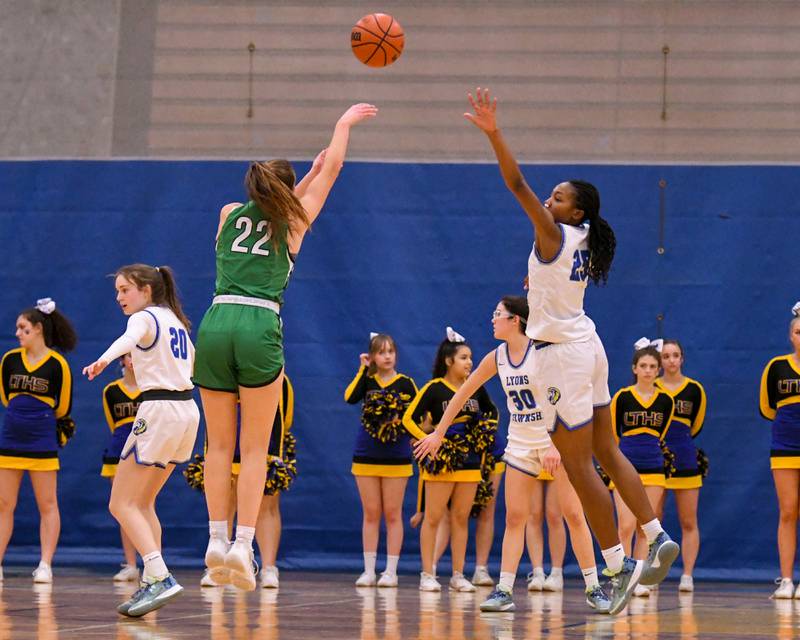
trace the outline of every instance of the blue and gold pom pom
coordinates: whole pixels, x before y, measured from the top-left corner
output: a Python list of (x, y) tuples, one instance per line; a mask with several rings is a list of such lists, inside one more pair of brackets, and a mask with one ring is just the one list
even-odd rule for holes
[(364, 402), (361, 417), (362, 424), (369, 435), (382, 443), (394, 443), (405, 431), (402, 422), (403, 415), (412, 398), (409, 394), (396, 392), (391, 390), (369, 392)]

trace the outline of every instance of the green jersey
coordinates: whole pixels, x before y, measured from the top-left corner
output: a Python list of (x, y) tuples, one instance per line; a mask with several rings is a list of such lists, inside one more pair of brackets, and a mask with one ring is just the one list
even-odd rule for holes
[(216, 282), (215, 295), (236, 295), (268, 300), (283, 304), (283, 293), (287, 285), (294, 264), (285, 239), (280, 242), (277, 249), (273, 246), (270, 222), (265, 219), (257, 205), (251, 201), (229, 213), (220, 231), (216, 245)]

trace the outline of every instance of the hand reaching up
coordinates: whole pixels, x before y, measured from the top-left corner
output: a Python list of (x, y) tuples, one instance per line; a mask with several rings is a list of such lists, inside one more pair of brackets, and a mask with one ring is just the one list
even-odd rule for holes
[(488, 89), (481, 90), (479, 86), (476, 90), (476, 96), (474, 99), (471, 93), (468, 93), (468, 100), (473, 109), (474, 113), (464, 113), (464, 117), (480, 129), (486, 133), (491, 133), (497, 130), (496, 114), (497, 106), (497, 98), (491, 99), (490, 94)]

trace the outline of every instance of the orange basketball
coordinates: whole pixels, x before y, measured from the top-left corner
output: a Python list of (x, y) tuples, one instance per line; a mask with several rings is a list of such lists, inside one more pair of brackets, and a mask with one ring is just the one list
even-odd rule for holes
[(404, 45), (404, 33), (399, 23), (390, 15), (379, 13), (367, 15), (360, 19), (353, 28), (351, 34), (351, 47), (354, 54), (362, 63), (372, 67), (383, 67), (393, 63), (402, 53)]

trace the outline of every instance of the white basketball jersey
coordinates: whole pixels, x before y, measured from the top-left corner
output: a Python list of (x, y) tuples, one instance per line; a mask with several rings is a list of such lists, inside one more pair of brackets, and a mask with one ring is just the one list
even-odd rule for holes
[(594, 322), (584, 313), (583, 303), (588, 276), (589, 253), (588, 244), (589, 224), (578, 226), (559, 224), (562, 231), (562, 245), (556, 257), (547, 263), (541, 260), (535, 245), (529, 257), (528, 266), (529, 285), (528, 294), (529, 314), (526, 333), (532, 339), (556, 343), (585, 341), (595, 330)]
[[(521, 364), (513, 366), (508, 353), (508, 346), (505, 342), (496, 349), (495, 355), (498, 374), (507, 399), (507, 406), (510, 416), (508, 443), (509, 448), (534, 449), (547, 448), (551, 443), (547, 428), (543, 407), (539, 406), (534, 397), (533, 391), (535, 347), (530, 343)], [(550, 407), (546, 404), (545, 410), (550, 412)]]
[(194, 360), (194, 348), (187, 330), (169, 307), (151, 306), (133, 315), (142, 315), (149, 326), (148, 333), (132, 352), (134, 373), (139, 389), (143, 391), (159, 389), (179, 391), (193, 389), (191, 379)]

